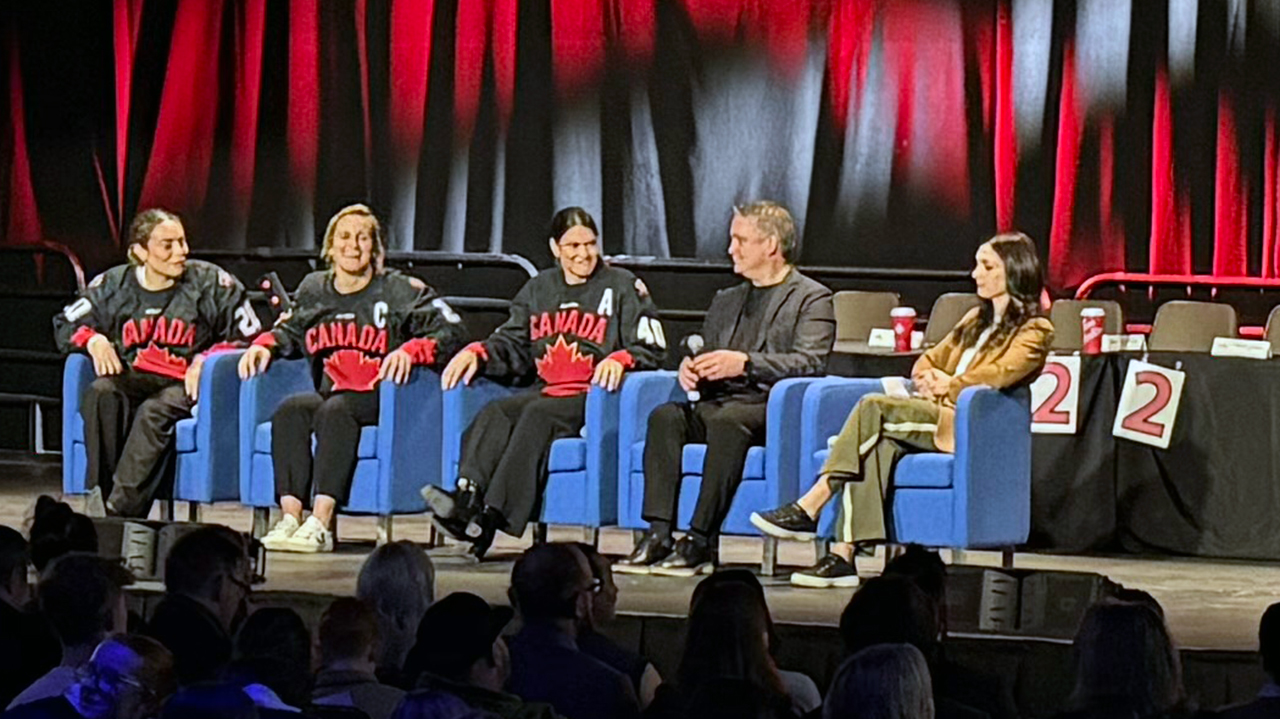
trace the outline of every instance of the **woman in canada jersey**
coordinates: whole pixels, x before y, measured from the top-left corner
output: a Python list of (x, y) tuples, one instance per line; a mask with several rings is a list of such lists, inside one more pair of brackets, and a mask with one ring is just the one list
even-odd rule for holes
[[(333, 551), (332, 518), (337, 506), (347, 500), (355, 467), (361, 427), (377, 424), (379, 381), (406, 382), (414, 365), (433, 365), (460, 346), (464, 328), (457, 315), (423, 281), (384, 267), (385, 249), (378, 220), (367, 206), (356, 204), (342, 209), (329, 221), (320, 254), (330, 268), (307, 275), (297, 289), (292, 310), (281, 318), (272, 331), (261, 335), (241, 359), (240, 376), (246, 379), (265, 370), (274, 357), (306, 356), (310, 360), (316, 391), (289, 396), (272, 417), (272, 455), (276, 490), (282, 510), (281, 518), (262, 541), (266, 549), (299, 552)], [(304, 506), (310, 501), (312, 514), (303, 522)], [(315, 435), (314, 457), (311, 439)]]
[(645, 285), (629, 271), (601, 262), (597, 229), (592, 217), (580, 207), (561, 209), (552, 219), (548, 244), (559, 266), (542, 272), (523, 286), (512, 302), (509, 319), (486, 340), (468, 345), (451, 360), (441, 376), (446, 391), (460, 382), (467, 385), (477, 373), (497, 379), (536, 375), (535, 385), (527, 391), (488, 404), (464, 433), (456, 493), (430, 485), (422, 489), (438, 528), (453, 537), (473, 543), (473, 553), (480, 558), (490, 546), (498, 529), (519, 537), (532, 517), (545, 485), (544, 460), (554, 439), (578, 434), (584, 423), (586, 395), (592, 384), (616, 391), (626, 370), (655, 369), (665, 353), (666, 343), (656, 309)]

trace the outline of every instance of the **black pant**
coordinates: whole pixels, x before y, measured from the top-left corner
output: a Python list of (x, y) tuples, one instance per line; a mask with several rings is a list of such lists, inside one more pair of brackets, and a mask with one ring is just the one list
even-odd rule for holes
[(82, 400), (81, 412), (84, 419), (87, 462), (86, 487), (99, 487), (114, 512), (123, 516), (145, 517), (159, 488), (172, 480), (174, 461), (172, 441), (176, 422), (191, 416), (191, 404), (182, 381), (149, 373), (126, 370), (123, 374), (98, 377), (89, 386)]
[[(329, 394), (310, 392), (295, 394), (285, 399), (274, 413), (272, 420), (272, 454), (277, 498), (290, 495), (308, 506), (313, 494), (332, 497), (340, 504), (347, 503), (357, 459), (357, 452), (362, 427), (377, 424), (379, 411), (379, 393), (375, 390), (366, 392), (341, 392)], [(312, 451), (312, 434), (315, 438), (314, 458)]]
[(649, 416), (644, 458), (645, 490), (642, 517), (651, 523), (658, 523), (657, 529), (669, 530), (676, 520), (682, 472), (683, 445), (690, 443), (705, 443), (707, 447), (699, 496), (690, 527), (693, 532), (705, 538), (717, 536), (740, 482), (749, 448), (764, 444), (767, 405), (763, 402), (742, 402), (719, 400), (695, 403), (671, 402), (659, 407)]
[(557, 439), (577, 435), (584, 423), (586, 394), (569, 397), (547, 397), (534, 389), (489, 403), (480, 411), (463, 436), (459, 474), (478, 487), (483, 495), (485, 505), (501, 513), (505, 521), (504, 531), (519, 537), (539, 505), (546, 482), (546, 464), (551, 444)]

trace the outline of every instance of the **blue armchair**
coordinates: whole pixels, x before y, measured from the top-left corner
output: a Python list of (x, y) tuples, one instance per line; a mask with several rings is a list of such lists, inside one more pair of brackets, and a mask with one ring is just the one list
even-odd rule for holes
[[(237, 431), (239, 408), (239, 381), (236, 368), (242, 351), (228, 351), (207, 356), (200, 380), (200, 401), (193, 411), (193, 416), (179, 421), (175, 427), (175, 474), (171, 498), (189, 502), (189, 518), (198, 521), (199, 504), (239, 499), (239, 435)], [(72, 354), (66, 360), (63, 385), (63, 491), (67, 494), (84, 494), (87, 463), (84, 435), (84, 423), (80, 408), (84, 393), (95, 377), (91, 359), (86, 355)], [(169, 504), (166, 508), (171, 515), (172, 508)]]
[[(801, 442), (796, 431), (806, 391), (818, 378), (790, 378), (774, 384), (768, 399), (766, 445), (748, 450), (743, 477), (721, 529), (725, 534), (758, 535), (749, 518), (752, 512), (794, 500), (798, 495)], [(648, 525), (642, 517), (645, 484), (643, 462), (649, 415), (662, 403), (686, 400), (686, 393), (679, 387), (675, 371), (634, 373), (629, 378), (620, 396), (618, 432), (619, 442), (619, 525), (640, 530)], [(697, 502), (707, 448), (705, 444), (685, 444), (682, 457), (682, 480), (678, 505), (677, 527), (687, 527)], [(762, 570), (772, 575), (776, 558), (776, 541), (766, 537)]]
[[(384, 382), (379, 385), (379, 423), (362, 428), (349, 501), (338, 509), (345, 513), (378, 515), (377, 543), (381, 544), (393, 538), (393, 514), (420, 513), (427, 508), (418, 491), (423, 484), (440, 482), (442, 396), (437, 372), (416, 366), (406, 385)], [(275, 360), (266, 372), (243, 382), (240, 391), (240, 496), (242, 503), (254, 508), (254, 533), (259, 536), (265, 529), (270, 508), (276, 505), (274, 470), (271, 454), (271, 419), (278, 405), (291, 394), (315, 390), (306, 360)]]
[[(1025, 387), (1002, 392), (982, 385), (963, 389), (956, 409), (956, 453), (913, 453), (900, 459), (893, 473), (894, 493), (890, 541), (960, 549), (983, 548), (1004, 548), (1006, 563), (1011, 560), (1010, 548), (1027, 540), (1030, 528), (1031, 445), (1029, 392)], [(828, 455), (828, 439), (838, 434), (847, 416), (862, 395), (882, 391), (879, 380), (855, 379), (828, 379), (815, 386), (805, 398), (801, 432), (806, 460), (803, 477), (810, 486)], [(823, 515), (819, 534), (830, 537), (836, 507), (834, 502)]]
[[(535, 525), (535, 538), (544, 539), (545, 526), (550, 524), (582, 526), (592, 530), (592, 544), (598, 539), (598, 527), (616, 524), (618, 513), (617, 504), (618, 409), (621, 391), (610, 392), (593, 386), (587, 395), (584, 429), (580, 436), (559, 439), (552, 443), (547, 460), (547, 480), (538, 521)], [(463, 433), (486, 403), (518, 391), (484, 379), (477, 379), (468, 386), (460, 385), (444, 393), (445, 430), (443, 459), (445, 487), (451, 488), (456, 484)], [(624, 376), (623, 388), (629, 383), (631, 374)]]

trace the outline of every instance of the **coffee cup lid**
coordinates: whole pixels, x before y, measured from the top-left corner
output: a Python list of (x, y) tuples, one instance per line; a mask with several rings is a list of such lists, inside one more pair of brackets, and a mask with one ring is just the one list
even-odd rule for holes
[(891, 317), (914, 317), (917, 313), (912, 307), (896, 307), (891, 310)]
[(1080, 311), (1081, 316), (1094, 317), (1104, 317), (1106, 313), (1104, 309), (1095, 307), (1086, 307)]

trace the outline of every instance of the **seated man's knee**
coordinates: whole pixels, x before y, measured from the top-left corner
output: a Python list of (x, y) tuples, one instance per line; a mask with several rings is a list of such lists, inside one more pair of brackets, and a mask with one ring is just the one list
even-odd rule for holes
[(650, 431), (667, 429), (678, 425), (683, 419), (683, 410), (678, 403), (672, 402), (661, 405), (651, 412), (648, 419), (648, 427)]

